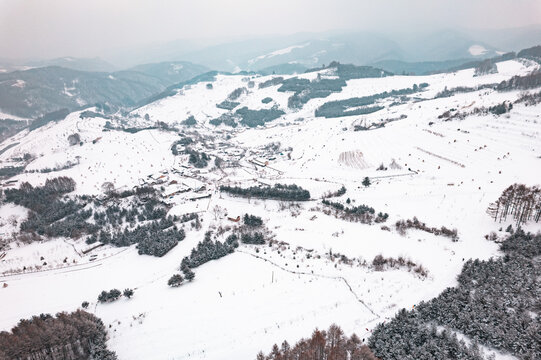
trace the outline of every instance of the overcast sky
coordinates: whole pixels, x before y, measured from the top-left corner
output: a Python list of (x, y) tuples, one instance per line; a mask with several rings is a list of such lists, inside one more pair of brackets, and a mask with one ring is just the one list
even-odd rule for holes
[(182, 39), (221, 39), (301, 32), (318, 32), (337, 29), (350, 30), (390, 30), (416, 29), (426, 30), (446, 28), (498, 28), (517, 27), (541, 23), (541, 0), (317, 0), (134, 0), (0, 0), (0, 57), (7, 58), (78, 56), (85, 57), (100, 56), (109, 49)]

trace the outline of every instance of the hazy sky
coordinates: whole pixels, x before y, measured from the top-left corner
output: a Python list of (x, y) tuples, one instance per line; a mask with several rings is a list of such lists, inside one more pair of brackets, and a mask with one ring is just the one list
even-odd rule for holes
[(313, 0), (147, 0), (0, 0), (0, 58), (79, 56), (90, 57), (104, 54), (108, 49), (181, 39), (219, 39), (270, 34), (286, 34), (298, 32), (317, 32), (335, 29), (384, 30), (395, 29), (486, 28), (516, 27), (541, 23), (541, 0)]

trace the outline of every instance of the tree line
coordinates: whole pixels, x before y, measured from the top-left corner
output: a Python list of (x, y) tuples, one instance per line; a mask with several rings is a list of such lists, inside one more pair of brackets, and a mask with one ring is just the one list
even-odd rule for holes
[[(379, 223), (387, 221), (389, 215), (386, 213), (379, 212), (376, 216), (375, 209), (364, 204), (356, 206), (351, 206), (349, 207), (342, 204), (342, 203), (330, 201), (326, 199), (322, 199), (322, 204), (333, 208), (339, 212), (341, 217), (347, 220), (352, 221), (359, 221), (362, 223), (369, 224), (373, 222)], [(349, 204), (351, 200), (348, 197), (347, 202)]]
[(111, 234), (110, 232), (103, 230), (98, 234), (92, 235), (86, 243), (92, 243), (98, 241), (105, 244), (110, 244), (118, 247), (129, 246), (133, 244), (137, 244), (138, 253), (160, 257), (164, 255), (185, 238), (185, 231), (176, 227), (175, 222), (179, 218), (168, 216), (170, 217), (155, 220), (143, 225), (138, 225), (131, 230), (127, 228), (115, 231)]
[(243, 188), (235, 186), (230, 186), (224, 185), (220, 186), (220, 191), (226, 192), (233, 195), (245, 197), (254, 197), (264, 199), (272, 199), (288, 201), (305, 201), (310, 199), (310, 195), (309, 191), (304, 189), (297, 185), (293, 184), (289, 185), (283, 184), (276, 184), (271, 187), (260, 187), (254, 186), (247, 188)]
[(290, 346), (287, 340), (283, 341), (280, 347), (276, 344), (273, 345), (270, 353), (266, 356), (261, 352), (256, 356), (256, 360), (378, 360), (368, 346), (364, 345), (360, 338), (355, 334), (348, 338), (340, 327), (333, 323), (328, 330), (321, 330), (315, 329), (310, 338), (299, 340), (294, 346)]
[(225, 242), (215, 241), (212, 240), (212, 233), (210, 231), (206, 233), (203, 241), (198, 243), (196, 247), (192, 249), (190, 255), (182, 258), (180, 269), (187, 267), (191, 269), (195, 268), (207, 262), (218, 259), (234, 252), (235, 248), (239, 246), (238, 239), (238, 235), (232, 234), (226, 238)]
[(380, 110), (384, 107), (378, 106), (366, 107), (369, 105), (373, 105), (376, 101), (390, 97), (402, 96), (412, 94), (421, 91), (429, 85), (426, 83), (422, 83), (420, 84), (414, 84), (413, 87), (396, 90), (387, 91), (372, 95), (328, 102), (319, 107), (315, 112), (315, 116), (318, 117), (332, 118), (339, 117), (366, 114)]
[(451, 238), (455, 243), (459, 238), (457, 229), (449, 229), (443, 225), (439, 228), (427, 226), (425, 223), (418, 220), (415, 216), (411, 221), (410, 219), (404, 220), (398, 220), (395, 224), (395, 226), (400, 235), (405, 235), (407, 229), (411, 229), (411, 228), (427, 232), (433, 234), (437, 236), (445, 236)]

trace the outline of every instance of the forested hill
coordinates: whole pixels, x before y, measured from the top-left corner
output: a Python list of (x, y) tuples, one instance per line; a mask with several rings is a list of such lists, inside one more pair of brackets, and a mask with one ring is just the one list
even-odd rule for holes
[(130, 70), (110, 73), (100, 72), (87, 72), (55, 66), (36, 68), (24, 71), (17, 71), (0, 74), (0, 109), (6, 113), (25, 118), (35, 118), (62, 109), (73, 111), (82, 107), (102, 103), (112, 107), (127, 107), (132, 106), (142, 100), (162, 91), (172, 84), (181, 81), (185, 81), (206, 71), (205, 67), (185, 62), (180, 63), (166, 63), (142, 65)]

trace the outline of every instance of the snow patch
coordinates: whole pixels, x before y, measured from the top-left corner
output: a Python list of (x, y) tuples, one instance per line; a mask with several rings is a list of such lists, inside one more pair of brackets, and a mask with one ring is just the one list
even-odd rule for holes
[(474, 45), (470, 46), (468, 50), (471, 55), (475, 56), (479, 56), (484, 54), (488, 52), (488, 50), (484, 47), (481, 45), (475, 44), (477, 45)]
[(311, 44), (310, 43), (309, 41), (308, 43), (297, 45), (290, 46), (267, 54), (259, 56), (253, 59), (248, 60), (248, 63), (251, 65), (261, 60), (271, 58), (276, 56), (288, 54), (289, 53), (295, 49), (298, 49), (303, 48)]
[(26, 83), (24, 80), (21, 80), (19, 79), (15, 81), (16, 82), (11, 85), (13, 87), (15, 87), (24, 88), (24, 87)]
[(172, 70), (176, 73), (177, 73), (185, 67), (181, 64), (172, 64)]

